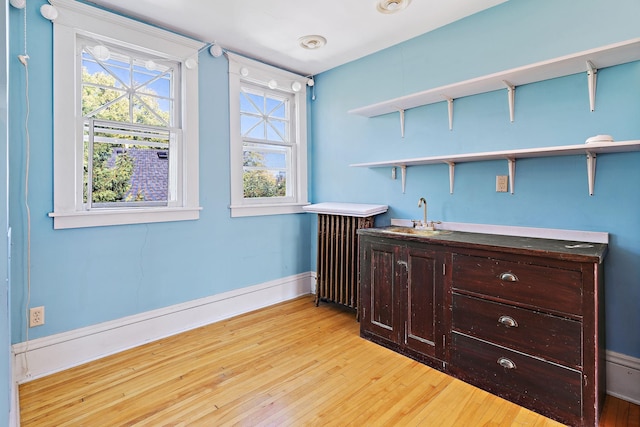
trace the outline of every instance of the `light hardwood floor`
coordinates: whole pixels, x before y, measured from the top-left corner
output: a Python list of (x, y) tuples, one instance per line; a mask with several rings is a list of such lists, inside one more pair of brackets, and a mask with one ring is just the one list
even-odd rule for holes
[[(360, 338), (359, 326), (352, 313), (330, 304), (313, 305), (313, 296), (307, 296), (161, 340), (56, 374), (20, 385), (21, 426), (221, 426), (225, 425), (412, 426), (556, 426), (560, 424)], [(640, 425), (640, 407), (608, 396), (600, 426)]]

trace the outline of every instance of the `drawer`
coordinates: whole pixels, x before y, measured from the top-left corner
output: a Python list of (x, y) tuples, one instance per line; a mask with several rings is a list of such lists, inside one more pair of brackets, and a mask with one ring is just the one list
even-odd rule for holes
[(453, 293), (452, 328), (457, 331), (516, 350), (572, 367), (578, 368), (582, 366), (581, 358), (582, 326), (580, 322), (556, 316)]
[(580, 271), (510, 261), (499, 259), (454, 253), (452, 257), (453, 262), (452, 279), (453, 288), (531, 307), (556, 312), (573, 314), (577, 316), (582, 316), (582, 275)]
[(452, 349), (451, 370), (454, 375), (499, 396), (565, 423), (573, 424), (581, 418), (581, 373), (577, 371), (531, 357), (454, 332), (452, 336), (453, 342)]

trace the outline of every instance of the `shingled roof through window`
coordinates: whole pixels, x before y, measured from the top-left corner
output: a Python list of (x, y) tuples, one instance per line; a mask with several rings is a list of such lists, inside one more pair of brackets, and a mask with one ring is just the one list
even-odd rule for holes
[(113, 152), (112, 158), (108, 163), (111, 168), (115, 162), (116, 156), (125, 152), (134, 160), (134, 169), (131, 181), (131, 187), (129, 191), (125, 196), (125, 200), (138, 200), (138, 195), (142, 195), (144, 201), (167, 201), (168, 197), (168, 151), (159, 149), (130, 148), (123, 151), (123, 148), (115, 148)]

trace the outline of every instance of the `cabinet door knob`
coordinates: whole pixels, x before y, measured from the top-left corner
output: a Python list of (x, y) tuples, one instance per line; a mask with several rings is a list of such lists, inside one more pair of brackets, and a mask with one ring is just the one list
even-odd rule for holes
[(504, 315), (499, 317), (498, 322), (503, 325), (509, 327), (518, 327), (518, 324), (516, 320), (509, 316), (504, 316)]
[(511, 360), (507, 358), (503, 357), (500, 357), (497, 361), (497, 363), (501, 366), (506, 369), (515, 369), (516, 367), (515, 363)]
[(517, 276), (514, 274), (510, 272), (503, 272), (505, 273), (501, 273), (500, 276), (499, 276), (502, 281), (513, 282), (517, 282), (518, 280)]
[(408, 269), (408, 263), (406, 261), (398, 260), (397, 263), (398, 265), (402, 266), (406, 269)]

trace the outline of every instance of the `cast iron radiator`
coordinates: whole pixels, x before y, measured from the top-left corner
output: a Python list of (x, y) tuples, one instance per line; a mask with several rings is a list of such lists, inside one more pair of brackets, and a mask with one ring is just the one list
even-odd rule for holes
[(358, 238), (356, 230), (360, 228), (368, 228), (373, 227), (375, 217), (359, 217), (338, 215), (318, 214), (318, 242), (317, 261), (316, 306), (321, 300), (340, 304), (357, 309), (358, 301)]

